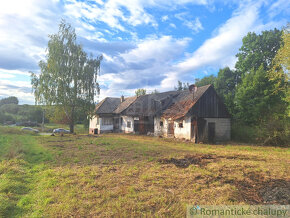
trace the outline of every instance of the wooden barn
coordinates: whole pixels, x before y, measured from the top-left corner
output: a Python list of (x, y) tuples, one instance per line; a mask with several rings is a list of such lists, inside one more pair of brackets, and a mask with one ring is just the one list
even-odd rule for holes
[(203, 86), (198, 88), (192, 84), (189, 89), (190, 90), (183, 91), (177, 98), (174, 104), (171, 105), (160, 117), (156, 117), (155, 126), (155, 133), (169, 137), (182, 138), (194, 141), (195, 142), (214, 142), (230, 140), (231, 130), (231, 125), (230, 116), (224, 104), (211, 85)]

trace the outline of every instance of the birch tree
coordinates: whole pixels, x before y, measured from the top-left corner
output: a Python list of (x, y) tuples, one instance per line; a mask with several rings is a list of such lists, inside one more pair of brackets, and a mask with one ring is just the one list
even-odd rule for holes
[(36, 104), (55, 105), (63, 108), (65, 115), (69, 121), (70, 131), (72, 134), (74, 131), (75, 118), (77, 108), (82, 108), (86, 113), (90, 114), (94, 108), (94, 96), (99, 93), (99, 85), (97, 81), (98, 72), (100, 71), (100, 64), (102, 56), (93, 59), (92, 55), (88, 56), (80, 44), (77, 43), (77, 37), (74, 28), (69, 24), (62, 20), (60, 24), (58, 33), (50, 35), (45, 60), (39, 61), (39, 66), (41, 71), (40, 75), (31, 72), (31, 82), (36, 102)]

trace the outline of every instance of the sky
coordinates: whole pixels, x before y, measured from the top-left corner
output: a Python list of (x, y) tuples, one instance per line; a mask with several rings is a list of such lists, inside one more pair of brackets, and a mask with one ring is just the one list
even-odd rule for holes
[(262, 31), (276, 28), (280, 29), (289, 22), (290, 14), (290, 0), (267, 1), (263, 0), (247, 0), (241, 1), (231, 0), (119, 0), (0, 0), (0, 99), (9, 96), (17, 96), (21, 104), (35, 104), (30, 81), (30, 71), (39, 74), (40, 70), (38, 66), (39, 61), (45, 59), (47, 45), (49, 38), (49, 34), (57, 33), (60, 20), (64, 19), (74, 27), (76, 31), (78, 43), (82, 44), (85, 51), (95, 57), (103, 55), (100, 74), (98, 78), (101, 89), (100, 95), (94, 99), (98, 101), (106, 97), (133, 96), (136, 89), (143, 88), (150, 92), (156, 89), (160, 92), (173, 90), (178, 80), (192, 84), (196, 78), (201, 78), (212, 74), (216, 75), (219, 69), (228, 66), (233, 69), (236, 61), (236, 55), (242, 44), (242, 38), (249, 32), (261, 33)]

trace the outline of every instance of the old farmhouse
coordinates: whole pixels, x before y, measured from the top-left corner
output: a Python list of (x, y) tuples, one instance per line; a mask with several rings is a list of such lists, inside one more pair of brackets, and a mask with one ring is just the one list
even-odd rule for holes
[(230, 140), (231, 128), (230, 116), (224, 104), (215, 91), (212, 85), (203, 86), (198, 88), (194, 85), (191, 85), (188, 90), (180, 91), (173, 91), (143, 95), (138, 97), (116, 98), (112, 98), (108, 97), (97, 104), (94, 117), (90, 121), (90, 134), (99, 134), (109, 132), (119, 132), (145, 134), (153, 134), (157, 136), (171, 137), (187, 139), (197, 143), (200, 142), (214, 142)]

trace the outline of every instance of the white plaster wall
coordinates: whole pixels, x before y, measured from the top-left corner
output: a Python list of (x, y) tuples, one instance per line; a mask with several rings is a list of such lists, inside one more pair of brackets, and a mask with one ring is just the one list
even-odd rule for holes
[[(154, 135), (158, 136), (161, 135), (167, 135), (167, 131), (168, 125), (167, 120), (163, 119), (162, 119), (159, 117), (154, 117)], [(163, 123), (163, 126), (160, 126), (160, 121), (164, 122)]]
[[(191, 117), (185, 117), (183, 120), (177, 121), (174, 122), (174, 136), (177, 138), (184, 138), (190, 140), (191, 138)], [(180, 122), (183, 122), (183, 128), (180, 128), (179, 125)]]
[(230, 118), (205, 118), (206, 122), (207, 121), (205, 129), (206, 134), (207, 136), (208, 130), (208, 123), (210, 122), (214, 122), (215, 124), (215, 136), (216, 141), (223, 141), (230, 140), (231, 136), (231, 122)]
[[(123, 119), (123, 123), (121, 124), (120, 125), (121, 128), (120, 129), (126, 133), (134, 132), (134, 121), (133, 117), (125, 116), (121, 116)], [(131, 128), (128, 128), (127, 126), (127, 122), (130, 121), (131, 123)]]
[(98, 128), (97, 125), (97, 118), (98, 120), (97, 116), (93, 116), (91, 120), (90, 118), (90, 123), (89, 128)]

